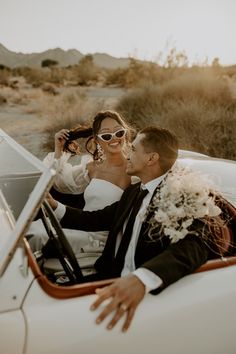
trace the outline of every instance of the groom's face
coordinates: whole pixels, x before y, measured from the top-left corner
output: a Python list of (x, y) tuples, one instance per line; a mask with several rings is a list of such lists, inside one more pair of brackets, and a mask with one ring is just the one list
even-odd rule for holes
[(134, 175), (140, 177), (142, 180), (142, 176), (145, 174), (145, 168), (149, 159), (150, 154), (145, 152), (144, 147), (142, 144), (142, 139), (146, 136), (143, 134), (138, 134), (134, 141), (133, 141), (131, 149), (127, 159), (128, 160), (127, 164), (126, 173), (129, 175)]

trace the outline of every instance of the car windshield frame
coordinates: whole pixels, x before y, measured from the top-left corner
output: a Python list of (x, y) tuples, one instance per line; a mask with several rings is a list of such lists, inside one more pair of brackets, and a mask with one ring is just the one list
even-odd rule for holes
[[(24, 236), (31, 222), (35, 216), (46, 194), (52, 185), (55, 174), (55, 170), (52, 168), (47, 168), (38, 158), (34, 156), (15, 141), (0, 128), (0, 150), (1, 148), (1, 144), (4, 144), (3, 153), (0, 153), (0, 166), (2, 166), (0, 174), (0, 178), (4, 184), (5, 179), (12, 179), (34, 177), (36, 182), (17, 218), (15, 218), (11, 210), (11, 206), (7, 202), (2, 192), (0, 196), (0, 208), (2, 220), (2, 224), (6, 233), (2, 237), (0, 251), (0, 277), (3, 274), (14, 252), (20, 241)], [(9, 161), (14, 154), (21, 160), (21, 170), (18, 172), (16, 165), (14, 167), (14, 161)], [(29, 171), (24, 171), (24, 164), (29, 167)], [(8, 166), (12, 166), (10, 173), (6, 173), (8, 170)], [(9, 146), (9, 159), (7, 159), (6, 155), (8, 151)], [(7, 239), (3, 240), (4, 236)]]

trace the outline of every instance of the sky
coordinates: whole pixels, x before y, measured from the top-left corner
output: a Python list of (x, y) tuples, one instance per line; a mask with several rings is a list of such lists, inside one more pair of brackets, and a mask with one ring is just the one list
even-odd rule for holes
[(236, 64), (236, 0), (0, 0), (0, 43), (12, 51), (27, 53), (39, 52), (58, 47), (66, 50), (75, 48), (84, 54), (95, 53), (105, 53), (118, 57), (126, 57), (130, 56), (140, 59), (161, 62), (166, 56), (169, 50), (174, 47), (180, 52), (184, 51), (188, 57), (190, 63), (202, 63), (207, 57), (209, 64), (217, 56), (222, 65)]

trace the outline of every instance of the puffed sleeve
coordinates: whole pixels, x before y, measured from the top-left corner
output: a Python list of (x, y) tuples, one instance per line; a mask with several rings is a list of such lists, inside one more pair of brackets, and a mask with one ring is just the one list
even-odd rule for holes
[(71, 155), (70, 153), (63, 152), (62, 156), (58, 159), (54, 159), (54, 152), (49, 154), (44, 158), (43, 162), (48, 168), (53, 166), (56, 170), (56, 176), (54, 182), (54, 188), (60, 192), (63, 193), (78, 194), (83, 193), (88, 184), (89, 184), (90, 180), (86, 166), (87, 164), (92, 159), (89, 155), (82, 156), (80, 165), (71, 165), (68, 161)]

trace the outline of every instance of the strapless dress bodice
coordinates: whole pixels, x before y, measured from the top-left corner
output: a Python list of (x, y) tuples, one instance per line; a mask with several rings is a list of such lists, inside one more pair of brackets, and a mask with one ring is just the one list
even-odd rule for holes
[(123, 189), (112, 183), (105, 180), (100, 179), (96, 178), (93, 178), (85, 189), (84, 194), (85, 203), (84, 210), (90, 211), (102, 209), (108, 205), (112, 204), (120, 199), (123, 192)]

